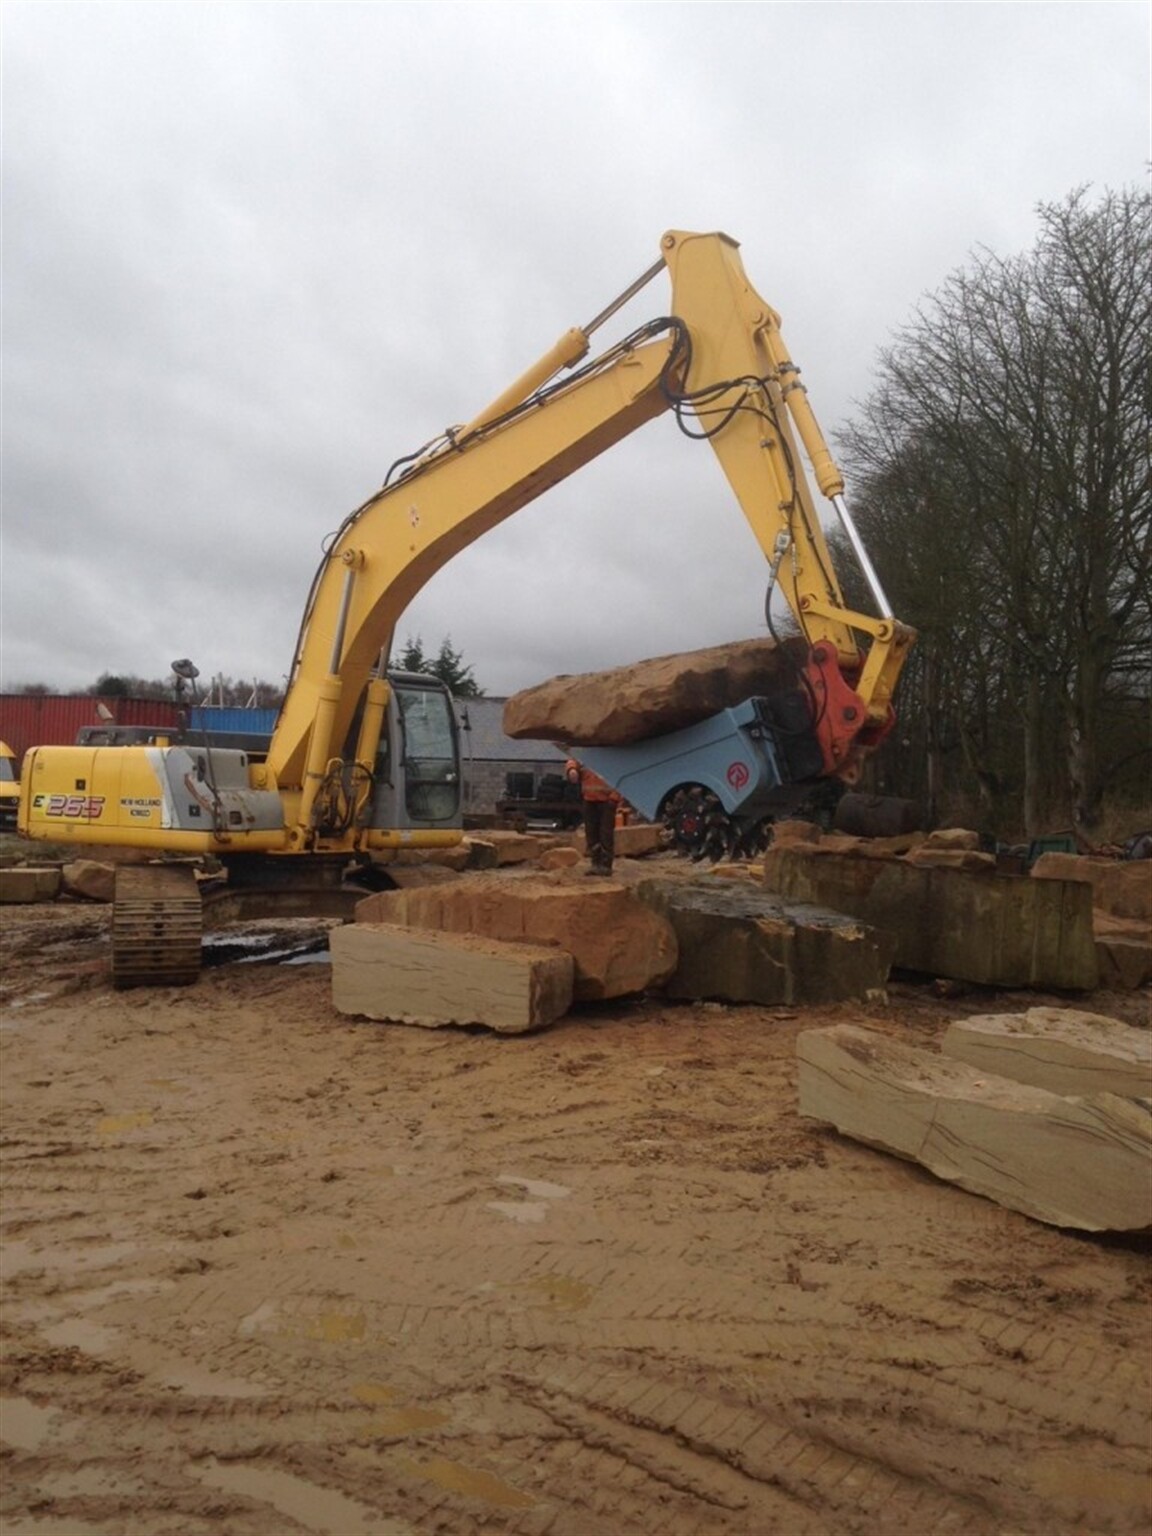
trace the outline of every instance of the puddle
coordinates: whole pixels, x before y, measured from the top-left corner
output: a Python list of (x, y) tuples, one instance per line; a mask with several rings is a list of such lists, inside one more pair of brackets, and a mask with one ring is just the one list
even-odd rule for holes
[(150, 1127), (154, 1121), (152, 1111), (134, 1111), (106, 1117), (98, 1123), (96, 1129), (98, 1134), (108, 1136), (118, 1135)]
[(495, 1201), (486, 1203), (486, 1208), (520, 1223), (536, 1223), (544, 1221), (548, 1212), (548, 1206), (544, 1203), (516, 1202), (503, 1202)]
[(39, 1449), (49, 1433), (53, 1421), (59, 1416), (57, 1410), (44, 1408), (24, 1398), (0, 1397), (0, 1441), (18, 1450), (30, 1452)]
[(1147, 1481), (1143, 1475), (1113, 1467), (1095, 1467), (1085, 1464), (1084, 1458), (1066, 1459), (1062, 1456), (1047, 1455), (1030, 1458), (1025, 1474), (1027, 1488), (1035, 1495), (1049, 1499), (1070, 1499), (1082, 1506), (1091, 1501), (1116, 1511), (1134, 1511), (1145, 1507), (1147, 1498)]
[(547, 1216), (549, 1207), (547, 1202), (568, 1197), (572, 1192), (569, 1188), (555, 1183), (510, 1174), (496, 1176), (495, 1182), (500, 1185), (515, 1187), (531, 1198), (523, 1201), (489, 1201), (485, 1207), (520, 1223), (541, 1223)]
[(237, 1333), (242, 1337), (249, 1337), (272, 1332), (279, 1314), (279, 1309), (275, 1303), (267, 1302), (241, 1318), (237, 1326)]
[(384, 1384), (371, 1382), (361, 1382), (352, 1387), (352, 1395), (358, 1401), (368, 1406), (377, 1406), (391, 1403), (397, 1395), (395, 1389)]
[(80, 1243), (36, 1249), (28, 1242), (18, 1239), (4, 1241), (3, 1260), (3, 1274), (7, 1277), (30, 1271), (50, 1271), (54, 1274), (73, 1274), (117, 1266), (127, 1259), (138, 1257), (142, 1251), (137, 1244), (131, 1243), (84, 1245)]
[(65, 1251), (54, 1249), (52, 1254), (60, 1256), (60, 1268), (87, 1269), (117, 1265), (126, 1259), (135, 1258), (142, 1252), (141, 1248), (136, 1243), (115, 1243), (72, 1247)]
[(581, 1310), (588, 1306), (595, 1294), (595, 1288), (587, 1284), (562, 1275), (545, 1275), (523, 1283), (518, 1289), (531, 1292), (541, 1297), (550, 1308), (557, 1311), (572, 1311)]
[(237, 1333), (242, 1337), (268, 1335), (282, 1339), (304, 1339), (321, 1343), (338, 1344), (368, 1340), (367, 1316), (362, 1312), (332, 1311), (286, 1318), (275, 1303), (267, 1302), (241, 1318), (237, 1326)]
[(50, 1517), (44, 1518), (38, 1514), (28, 1521), (18, 1516), (7, 1516), (2, 1529), (5, 1536), (107, 1536), (108, 1527), (104, 1524), (96, 1525), (78, 1521), (71, 1517), (59, 1521)]
[(89, 1322), (81, 1318), (69, 1318), (44, 1330), (43, 1335), (46, 1342), (54, 1348), (66, 1349), (75, 1348), (86, 1354), (100, 1356), (110, 1354), (116, 1346), (117, 1336), (113, 1330)]
[(533, 1497), (490, 1473), (442, 1458), (421, 1462), (401, 1458), (398, 1464), (404, 1473), (432, 1482), (450, 1492), (467, 1496), (501, 1508), (531, 1508), (538, 1502)]
[(341, 1343), (362, 1340), (366, 1337), (367, 1325), (364, 1314), (332, 1312), (319, 1315), (307, 1321), (304, 1328), (304, 1336), (308, 1339), (326, 1343)]
[(172, 1282), (159, 1280), (137, 1279), (128, 1279), (121, 1281), (116, 1281), (95, 1289), (86, 1290), (74, 1299), (74, 1304), (82, 1309), (89, 1310), (131, 1295), (155, 1295), (171, 1288)]
[(325, 1536), (337, 1531), (342, 1536), (418, 1536), (417, 1529), (405, 1521), (393, 1519), (338, 1492), (320, 1487), (296, 1475), (237, 1462), (216, 1463), (188, 1469), (204, 1483), (222, 1491), (265, 1503), (299, 1526)]
[[(38, 1492), (46, 1502), (80, 1498), (130, 1500), (136, 1505), (147, 1496), (147, 1487), (137, 1478), (97, 1464), (60, 1470), (53, 1470), (37, 1479)], [(42, 1536), (50, 1536), (57, 1530), (61, 1536), (83, 1536), (89, 1527), (68, 1522), (60, 1526), (36, 1524), (28, 1529)], [(14, 1528), (5, 1523), (2, 1528), (6, 1536)], [(94, 1536), (101, 1536), (107, 1528), (102, 1526), (99, 1533), (93, 1527)]]
[(392, 1436), (412, 1434), (425, 1430), (442, 1427), (450, 1422), (450, 1415), (441, 1410), (409, 1405), (371, 1419), (365, 1427), (366, 1434), (373, 1436)]
[(188, 1367), (162, 1373), (158, 1378), (162, 1385), (197, 1396), (233, 1399), (249, 1399), (267, 1396), (267, 1390), (250, 1382)]
[[(4, 1006), (5, 1010), (16, 1010), (51, 998), (52, 994), (47, 991), (25, 993), (23, 996), (10, 998), (5, 1001)], [(0, 1021), (0, 1027), (13, 1027), (5, 1021)]]
[(504, 1185), (514, 1185), (522, 1188), (525, 1194), (536, 1200), (544, 1200), (565, 1198), (573, 1192), (567, 1187), (541, 1180), (537, 1180), (509, 1174), (498, 1175), (495, 1182)]
[(5, 1239), (3, 1246), (3, 1274), (5, 1279), (9, 1279), (18, 1274), (43, 1270), (46, 1266), (46, 1256), (43, 1250), (36, 1250), (26, 1241), (15, 1239)]
[(231, 929), (204, 934), (202, 946), (202, 963), (204, 967), (252, 963), (282, 964), (331, 963), (328, 948), (328, 930), (319, 931), (313, 926), (293, 930), (285, 924), (270, 928)]

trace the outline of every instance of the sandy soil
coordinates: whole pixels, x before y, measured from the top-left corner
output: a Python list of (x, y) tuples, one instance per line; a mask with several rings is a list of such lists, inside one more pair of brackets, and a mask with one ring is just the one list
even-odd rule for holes
[[(799, 1028), (851, 1018), (930, 1043), (953, 1016), (1036, 997), (935, 999), (925, 987), (897, 985), (884, 1005), (797, 1011), (639, 1001), (581, 1010), (535, 1038), (353, 1022), (332, 1010), (324, 965), (231, 964), (207, 971), (196, 988), (115, 994), (108, 985), (106, 912), (94, 906), (3, 909), (3, 1374), (0, 1380), (3, 1536), (400, 1536), (509, 1532), (571, 1536), (853, 1533), (1146, 1533), (1149, 1527), (1150, 1289), (1146, 1240), (1075, 1236), (1034, 1223), (798, 1118), (793, 1043)], [(1095, 996), (1095, 1010), (1147, 1023), (1148, 996)]]

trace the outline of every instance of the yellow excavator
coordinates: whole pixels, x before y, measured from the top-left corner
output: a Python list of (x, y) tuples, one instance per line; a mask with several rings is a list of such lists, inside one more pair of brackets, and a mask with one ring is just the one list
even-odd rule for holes
[(19, 782), (16, 770), (16, 755), (6, 742), (0, 740), (0, 830), (15, 827), (17, 820), (17, 813), (19, 798)]
[[(200, 968), (201, 903), (194, 864), (210, 855), (226, 873), (230, 894), (273, 887), (308, 911), (358, 862), (385, 862), (401, 849), (450, 846), (461, 838), (459, 759), (451, 699), (434, 677), (387, 671), (395, 625), (424, 584), (466, 546), (651, 419), (669, 413), (682, 431), (710, 444), (766, 557), (768, 587), (781, 589), (804, 636), (791, 715), (760, 709), (739, 725), (744, 739), (777, 744), (768, 775), (778, 789), (826, 781), (854, 782), (863, 759), (891, 728), (893, 692), (914, 633), (895, 618), (845, 503), (843, 481), (819, 428), (774, 312), (746, 277), (736, 241), (723, 234), (671, 231), (662, 236), (659, 259), (585, 327), (572, 329), (483, 412), (394, 464), (382, 488), (346, 517), (328, 545), (307, 597), (285, 697), (266, 755), (187, 740), (137, 746), (37, 747), (25, 757), (18, 823), (23, 836), (85, 846), (119, 846), (155, 854), (155, 861), (120, 866), (113, 918), (113, 980), (118, 985), (192, 981)], [(846, 607), (801, 455), (848, 537), (877, 613), (862, 614)], [(650, 281), (666, 270), (672, 286), (669, 310), (589, 360), (590, 336)], [(669, 783), (669, 801), (682, 806), (685, 784)], [(175, 662), (177, 676), (193, 679), (191, 662)], [(648, 743), (645, 770), (660, 757)]]

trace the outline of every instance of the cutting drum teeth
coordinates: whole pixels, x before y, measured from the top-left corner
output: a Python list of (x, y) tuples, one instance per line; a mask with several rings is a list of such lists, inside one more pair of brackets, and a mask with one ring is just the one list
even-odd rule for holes
[(202, 926), (201, 900), (191, 866), (143, 865), (117, 868), (112, 925), (112, 978), (114, 987), (123, 988), (139, 985), (181, 985), (195, 982), (200, 971)]
[(686, 856), (696, 863), (705, 859), (715, 863), (729, 855), (734, 841), (734, 828), (716, 795), (700, 786), (686, 786), (677, 791), (664, 808), (663, 822), (665, 843), (680, 856)]

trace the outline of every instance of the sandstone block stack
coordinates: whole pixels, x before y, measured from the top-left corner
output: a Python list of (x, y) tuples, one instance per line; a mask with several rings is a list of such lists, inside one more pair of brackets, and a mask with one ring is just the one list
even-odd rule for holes
[(893, 965), (932, 976), (954, 978), (977, 984), (1087, 990), (1096, 987), (1099, 973), (1093, 930), (1090, 886), (1075, 882), (1049, 882), (998, 874), (992, 857), (931, 834), (906, 856), (879, 857), (863, 842), (858, 848), (834, 839), (770, 848), (764, 862), (764, 883), (788, 900), (811, 903), (847, 914), (895, 936)]

